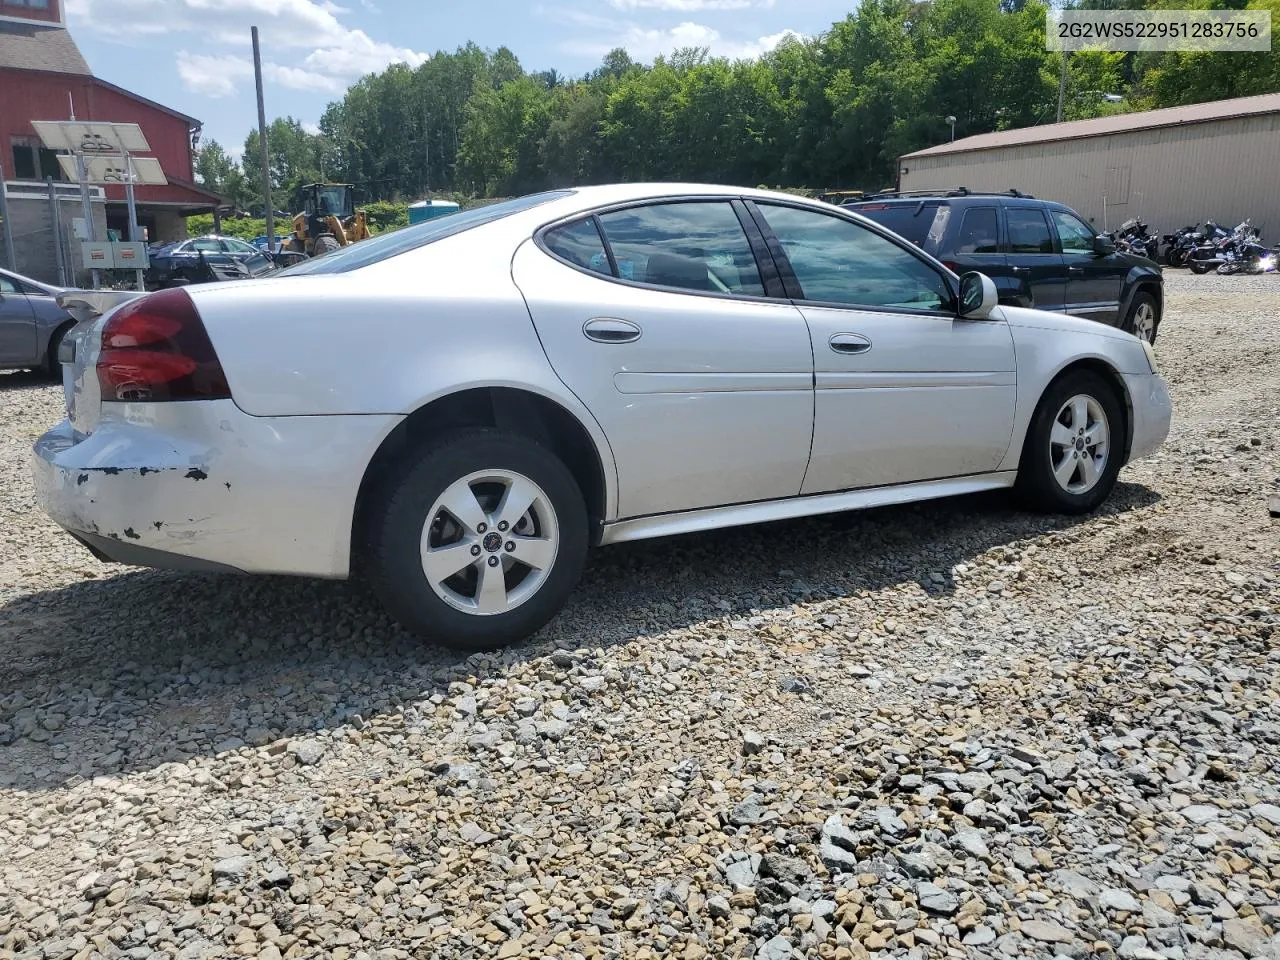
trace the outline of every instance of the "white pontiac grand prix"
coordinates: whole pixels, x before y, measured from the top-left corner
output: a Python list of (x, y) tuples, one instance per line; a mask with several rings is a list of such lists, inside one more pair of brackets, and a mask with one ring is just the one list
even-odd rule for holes
[(36, 442), (32, 464), (39, 502), (52, 518), (103, 560), (154, 567), (344, 578), (359, 570), (405, 627), (450, 645), (479, 650), (520, 640), (552, 619), (571, 593), (592, 545), (1002, 488), (1016, 488), (1032, 508), (1075, 513), (1093, 510), (1110, 494), (1123, 464), (1154, 452), (1168, 435), (1172, 406), (1149, 344), (1113, 328), (1059, 314), (998, 306), (993, 282), (977, 272), (960, 277), (909, 243), (847, 210), (786, 195), (718, 186), (633, 184), (553, 191), (479, 208), (367, 240), (261, 280), (173, 289), (131, 299), (77, 325), (62, 351), (68, 417)]

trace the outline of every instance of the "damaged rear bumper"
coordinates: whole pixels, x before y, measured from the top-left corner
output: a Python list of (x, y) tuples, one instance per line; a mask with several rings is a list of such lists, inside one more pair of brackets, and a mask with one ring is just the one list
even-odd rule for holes
[(107, 405), (92, 435), (78, 435), (66, 420), (41, 437), (33, 447), (32, 466), (37, 501), (46, 513), (101, 559), (127, 564), (185, 570), (237, 571), (341, 578), (348, 575), (353, 510), (364, 470), (380, 442), (401, 418), (394, 416), (359, 416), (259, 418), (242, 413), (231, 400), (180, 403)]

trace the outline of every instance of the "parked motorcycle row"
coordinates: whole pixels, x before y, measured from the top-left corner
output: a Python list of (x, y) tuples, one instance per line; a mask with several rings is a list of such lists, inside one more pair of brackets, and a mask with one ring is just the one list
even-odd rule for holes
[[(1267, 247), (1263, 242), (1260, 230), (1247, 219), (1230, 230), (1209, 219), (1202, 225), (1186, 226), (1171, 234), (1164, 235), (1160, 261), (1171, 267), (1185, 267), (1197, 274), (1213, 272), (1224, 275), (1237, 273), (1256, 274), (1276, 271), (1280, 248)], [(1143, 223), (1143, 236), (1149, 236)], [(1134, 222), (1129, 220), (1120, 230)]]

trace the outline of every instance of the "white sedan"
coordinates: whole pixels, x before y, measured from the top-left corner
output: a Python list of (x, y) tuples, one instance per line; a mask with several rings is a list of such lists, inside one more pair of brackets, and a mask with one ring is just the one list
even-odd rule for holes
[(991, 280), (975, 272), (959, 277), (903, 239), (848, 211), (793, 196), (734, 188), (664, 184), (607, 186), (548, 192), (487, 206), (367, 240), (263, 280), (173, 289), (135, 298), (78, 324), (63, 350), (68, 418), (37, 441), (33, 459), (37, 498), (49, 515), (103, 560), (167, 568), (344, 578), (359, 570), (402, 624), (431, 638), (472, 650), (516, 642), (552, 620), (575, 586), (590, 546), (1000, 488), (1016, 488), (1034, 508), (1076, 513), (1093, 510), (1109, 495), (1123, 464), (1156, 451), (1170, 429), (1171, 401), (1149, 344), (1113, 328), (1065, 315), (999, 306)]

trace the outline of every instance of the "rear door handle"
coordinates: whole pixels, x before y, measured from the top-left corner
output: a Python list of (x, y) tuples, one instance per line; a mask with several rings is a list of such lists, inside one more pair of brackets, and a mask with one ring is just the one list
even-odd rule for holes
[(1021, 275), (1022, 274), (1030, 274), (1030, 268), (1025, 266), (1012, 266), (1011, 269), (1013, 273)]
[(583, 327), (584, 335), (595, 342), (613, 344), (628, 343), (638, 340), (642, 334), (641, 328), (634, 323), (622, 319), (601, 317), (588, 320)]
[(852, 355), (862, 354), (871, 350), (872, 344), (870, 340), (863, 335), (848, 333), (839, 333), (830, 337), (829, 346), (832, 351), (843, 354)]
[(1082, 276), (1085, 272), (1084, 268), (1077, 266), (1070, 266), (1068, 270), (1070, 276)]

